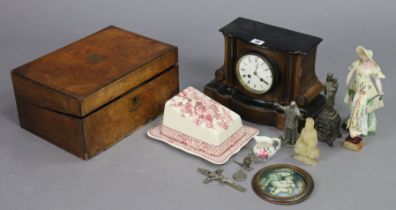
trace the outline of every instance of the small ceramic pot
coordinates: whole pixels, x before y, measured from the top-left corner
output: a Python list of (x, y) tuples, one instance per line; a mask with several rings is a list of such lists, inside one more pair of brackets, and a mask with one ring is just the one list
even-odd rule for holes
[(255, 156), (258, 160), (267, 160), (274, 156), (276, 152), (280, 149), (281, 145), (281, 140), (278, 138), (272, 138), (265, 136), (255, 136), (254, 138), (256, 142), (256, 144), (253, 148), (253, 152)]

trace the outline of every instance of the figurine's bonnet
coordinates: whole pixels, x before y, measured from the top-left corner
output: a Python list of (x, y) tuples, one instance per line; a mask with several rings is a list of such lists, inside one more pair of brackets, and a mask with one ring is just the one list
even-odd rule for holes
[(373, 59), (373, 51), (365, 48), (363, 46), (359, 45), (356, 49), (356, 53), (360, 53), (363, 52), (371, 61), (375, 61)]

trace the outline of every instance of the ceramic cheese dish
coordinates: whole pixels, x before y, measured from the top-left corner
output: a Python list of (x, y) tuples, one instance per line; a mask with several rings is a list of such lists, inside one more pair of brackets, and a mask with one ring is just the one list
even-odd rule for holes
[(165, 104), (163, 120), (161, 123), (147, 131), (147, 135), (151, 138), (167, 144), (175, 148), (183, 151), (187, 153), (201, 158), (214, 164), (224, 164), (235, 154), (249, 142), (252, 138), (258, 134), (258, 129), (243, 125), (240, 116), (234, 112), (200, 92), (192, 87), (188, 87), (177, 95), (167, 101)]
[(240, 116), (234, 112), (210, 98), (192, 87), (188, 87), (178, 94), (166, 102), (164, 111), (163, 126), (161, 129), (166, 129), (170, 128), (194, 138), (198, 139), (209, 144), (217, 146), (223, 143), (227, 139), (243, 127)]

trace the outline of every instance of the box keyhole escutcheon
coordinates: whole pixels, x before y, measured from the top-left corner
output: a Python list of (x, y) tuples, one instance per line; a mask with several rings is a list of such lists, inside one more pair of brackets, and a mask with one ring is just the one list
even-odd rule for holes
[(138, 96), (133, 96), (131, 99), (131, 104), (132, 104), (130, 109), (129, 112), (134, 112), (138, 110), (142, 103), (141, 102), (141, 101)]

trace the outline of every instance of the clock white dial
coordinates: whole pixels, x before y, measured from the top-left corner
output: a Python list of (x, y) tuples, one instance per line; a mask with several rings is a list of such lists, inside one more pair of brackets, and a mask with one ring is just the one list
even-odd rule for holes
[(245, 89), (253, 93), (260, 94), (267, 92), (272, 86), (274, 82), (274, 77), (272, 67), (268, 60), (260, 56), (253, 54), (246, 54), (239, 59), (236, 68), (236, 73), (239, 81)]

